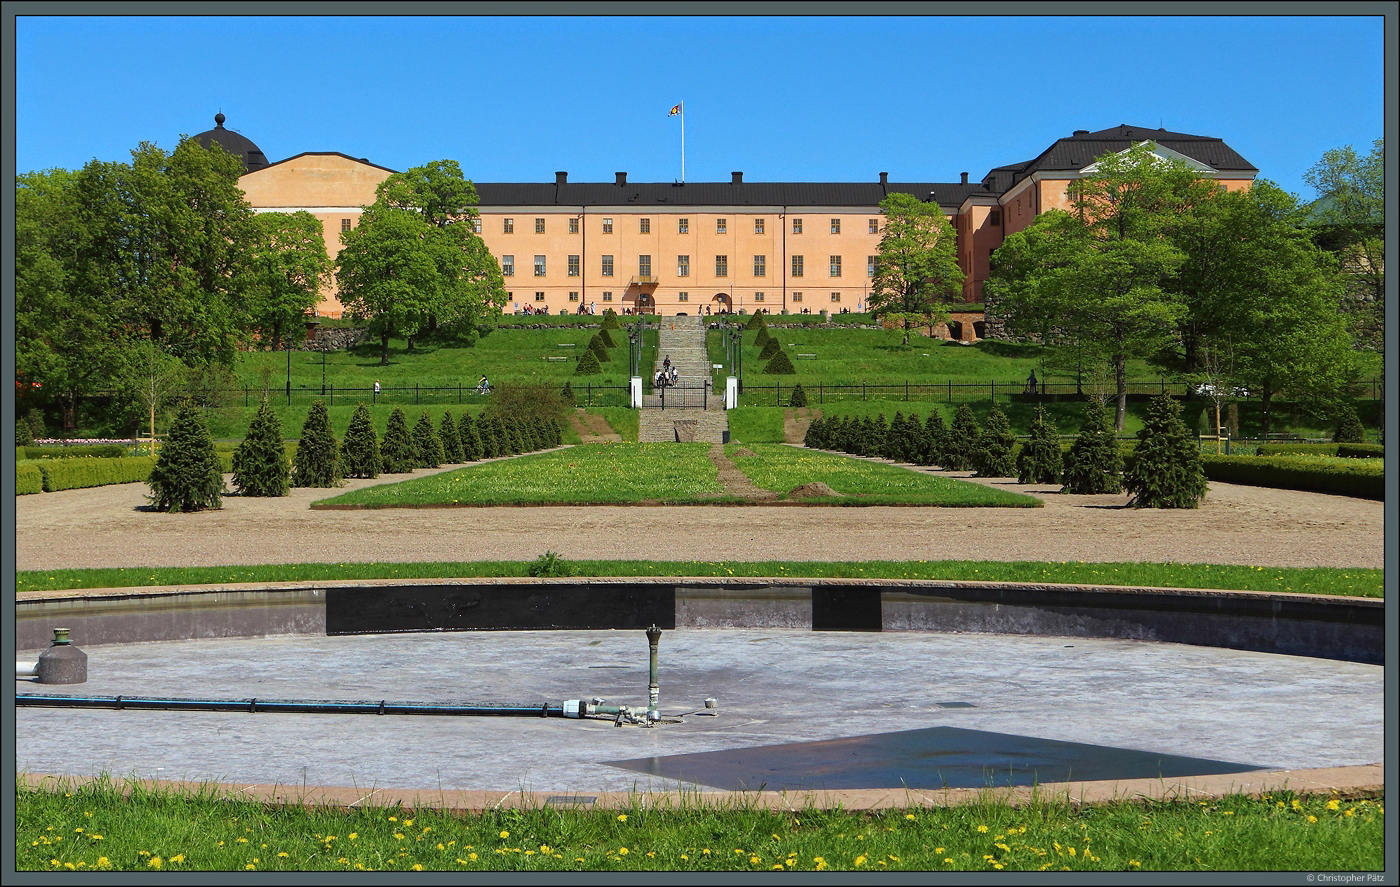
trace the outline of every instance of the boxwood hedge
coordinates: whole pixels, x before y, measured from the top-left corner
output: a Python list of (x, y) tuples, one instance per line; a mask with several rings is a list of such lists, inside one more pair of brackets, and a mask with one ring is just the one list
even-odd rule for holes
[(1311, 456), (1260, 456), (1242, 455), (1218, 456), (1202, 455), (1203, 468), (1209, 480), (1250, 485), (1338, 494), (1380, 500), (1384, 499), (1384, 464), (1377, 460), (1342, 459)]
[(95, 444), (93, 445), (47, 446), (30, 445), (17, 448), (17, 458), (34, 460), (71, 458), (78, 457), (119, 458), (129, 456), (132, 447), (120, 444)]
[(15, 491), (17, 495), (40, 493), (43, 488), (43, 476), (38, 466), (31, 461), (16, 463), (16, 478)]
[(86, 458), (43, 460), (37, 463), (43, 475), (43, 490), (48, 492), (113, 484), (146, 482), (156, 461), (150, 457), (138, 457), (106, 458)]

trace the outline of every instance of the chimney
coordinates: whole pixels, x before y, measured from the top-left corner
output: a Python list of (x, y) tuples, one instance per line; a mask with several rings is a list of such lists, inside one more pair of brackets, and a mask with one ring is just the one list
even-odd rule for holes
[(1073, 133), (1073, 137), (1086, 136), (1089, 134), (1089, 130), (1084, 130), (1075, 130)]
[(968, 185), (968, 179), (969, 173), (965, 171), (961, 173), (961, 185)]
[(556, 171), (555, 176), (555, 184), (558, 185), (566, 184), (567, 180), (567, 171)]
[(627, 174), (625, 171), (615, 173), (615, 185), (621, 186), (626, 184)]
[(742, 183), (742, 179), (743, 173), (740, 171), (735, 171), (731, 173), (731, 184), (738, 184)]
[(881, 185), (888, 185), (888, 172), (883, 172), (883, 171), (879, 173), (879, 180)]

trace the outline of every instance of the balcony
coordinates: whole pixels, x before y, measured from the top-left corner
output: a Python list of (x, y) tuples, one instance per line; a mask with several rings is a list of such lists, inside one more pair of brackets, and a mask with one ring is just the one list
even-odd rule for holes
[(658, 285), (659, 281), (657, 277), (649, 274), (645, 275), (640, 274), (634, 276), (631, 280), (629, 285), (640, 287), (653, 287)]

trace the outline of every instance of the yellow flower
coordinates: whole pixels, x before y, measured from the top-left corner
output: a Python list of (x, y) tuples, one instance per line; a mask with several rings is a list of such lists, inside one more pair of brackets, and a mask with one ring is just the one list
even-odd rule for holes
[(358, 835), (357, 832), (352, 832), (347, 836), (351, 841), (356, 840)]
[(1140, 862), (1134, 859), (1130, 859), (1128, 863), (1130, 867), (1136, 868), (1140, 868)]
[(289, 854), (284, 851), (277, 853), (279, 858), (289, 858)]
[(159, 856), (152, 856), (147, 863), (148, 867), (159, 869), (162, 867), (163, 859)]
[(978, 825), (976, 830), (980, 833), (985, 833), (990, 829), (985, 825)]
[(1344, 811), (1343, 815), (1346, 817), (1351, 817), (1355, 814), (1352, 808), (1348, 808), (1348, 809)]
[(1326, 803), (1325, 808), (1329, 811), (1335, 811), (1339, 809), (1339, 801), (1335, 799), (1331, 799)]
[(863, 855), (858, 855), (854, 861), (854, 865), (857, 867), (864, 865), (866, 861), (866, 857)]
[(626, 814), (620, 814), (616, 817), (618, 822), (626, 822), (628, 818)]
[(177, 854), (170, 857), (168, 861), (174, 864), (179, 864), (184, 862), (185, 858), (183, 854)]
[(478, 857), (475, 852), (470, 852), (467, 858), (472, 861), (476, 861)]
[(916, 818), (914, 814), (910, 813), (909, 813), (905, 815), (905, 819), (908, 820), (913, 820)]
[(398, 821), (396, 816), (391, 816), (387, 818), (389, 822), (394, 822)]
[(680, 857), (681, 860), (686, 861), (690, 858), (685, 854), (681, 854)]
[(943, 860), (945, 864), (949, 864), (950, 865), (954, 863), (954, 859), (946, 857)]
[(945, 848), (943, 847), (939, 847), (935, 848), (934, 852), (938, 854), (941, 854), (945, 852)]
[(423, 869), (422, 864), (416, 863), (410, 868), (414, 871), (422, 871)]
[(776, 864), (771, 867), (772, 870), (785, 870), (784, 864)]
[(751, 865), (757, 865), (761, 863), (761, 858), (755, 855), (751, 855), (749, 861)]
[(1309, 823), (1316, 823), (1317, 819), (1315, 815), (1308, 815), (1307, 819)]
[(245, 870), (255, 870), (256, 866), (255, 865), (250, 863), (250, 864), (245, 865)]
[(1073, 857), (1077, 852), (1075, 846), (1069, 846), (1067, 849), (1068, 854)]
[(414, 819), (405, 819), (404, 822), (404, 826), (407, 827), (412, 826)]
[(627, 855), (629, 852), (628, 847), (623, 846), (619, 848), (618, 853), (623, 856)]
[(499, 834), (500, 839), (505, 839), (509, 837), (510, 833), (508, 830), (502, 830)]

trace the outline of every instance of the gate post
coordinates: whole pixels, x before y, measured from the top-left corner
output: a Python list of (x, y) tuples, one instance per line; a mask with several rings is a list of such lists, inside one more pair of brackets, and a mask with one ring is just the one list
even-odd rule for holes
[(634, 376), (629, 379), (629, 401), (630, 407), (634, 409), (641, 408), (642, 404), (642, 380), (640, 376)]

